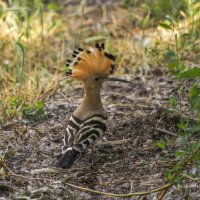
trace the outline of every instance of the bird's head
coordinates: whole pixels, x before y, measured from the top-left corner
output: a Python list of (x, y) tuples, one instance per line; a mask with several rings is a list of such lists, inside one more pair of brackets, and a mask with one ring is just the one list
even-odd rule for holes
[(119, 81), (126, 82), (126, 81), (119, 79), (113, 79), (108, 77), (112, 74), (113, 74), (116, 69), (116, 67), (114, 63), (116, 58), (115, 57), (115, 56), (105, 51), (104, 43), (103, 42), (100, 46), (97, 42), (94, 47), (92, 47), (87, 50), (85, 50), (81, 48), (77, 48), (77, 50), (73, 51), (72, 60), (66, 60), (69, 62), (65, 65), (68, 67), (67, 75), (71, 77), (84, 82), (87, 86), (92, 87), (96, 87), (101, 86), (104, 81), (109, 80)]

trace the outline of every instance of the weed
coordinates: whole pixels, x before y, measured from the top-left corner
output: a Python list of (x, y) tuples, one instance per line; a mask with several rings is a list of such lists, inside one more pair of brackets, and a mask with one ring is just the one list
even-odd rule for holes
[(35, 119), (40, 117), (44, 115), (44, 102), (40, 101), (37, 102), (33, 105), (31, 106), (27, 104), (24, 104), (23, 107), (22, 111), (23, 117), (25, 117), (29, 119)]
[[(188, 176), (192, 175), (194, 178), (199, 177), (200, 159), (200, 139), (196, 135), (200, 130), (200, 125), (199, 121), (200, 117), (200, 69), (197, 67), (189, 68), (191, 67), (186, 67), (180, 55), (181, 48), (180, 47), (180, 43), (185, 34), (178, 36), (177, 32), (175, 28), (175, 24), (174, 19), (168, 17), (165, 22), (160, 24), (161, 27), (169, 31), (172, 31), (174, 38), (174, 50), (169, 50), (166, 55), (168, 66), (169, 71), (173, 77), (177, 81), (178, 93), (178, 98), (170, 97), (169, 101), (174, 110), (178, 112), (181, 118), (180, 123), (177, 124), (179, 131), (178, 137), (176, 141), (177, 145), (177, 148), (175, 153), (176, 163), (172, 168), (166, 171), (166, 177), (168, 181), (172, 183), (176, 186), (181, 185), (184, 187), (182, 174), (185, 168), (188, 163), (193, 163), (193, 168), (197, 171), (193, 174), (189, 173)], [(188, 94), (190, 107), (192, 112), (197, 116), (196, 120), (191, 120), (187, 115), (182, 108), (182, 104), (184, 84), (184, 79), (192, 79), (193, 83), (189, 90)], [(162, 149), (166, 146), (163, 140), (160, 140), (157, 146)]]
[[(0, 96), (1, 104), (0, 121), (3, 122), (17, 116), (21, 115), (25, 117), (29, 116), (28, 112), (34, 107), (38, 108), (37, 103), (48, 97), (58, 86), (58, 79), (59, 65), (63, 65), (63, 60), (55, 60), (55, 54), (51, 52), (51, 48), (48, 40), (45, 39), (48, 37), (53, 37), (52, 34), (56, 34), (61, 20), (57, 18), (55, 13), (52, 8), (50, 13), (44, 12), (44, 8), (42, 2), (37, 0), (33, 1), (10, 0), (7, 4), (0, 1), (0, 18), (1, 30), (0, 39), (2, 42), (0, 45), (1, 52), (0, 59), (0, 63), (2, 67), (0, 70), (1, 75), (0, 78)], [(58, 66), (57, 69), (53, 69), (52, 66)], [(48, 51), (50, 52), (49, 57), (46, 56)]]

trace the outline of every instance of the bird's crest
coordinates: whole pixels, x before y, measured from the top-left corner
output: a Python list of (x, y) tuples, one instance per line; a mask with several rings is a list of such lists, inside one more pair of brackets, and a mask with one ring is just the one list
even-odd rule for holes
[(72, 58), (72, 60), (67, 60), (67, 64), (66, 65), (68, 69), (67, 74), (69, 76), (78, 80), (85, 80), (89, 77), (95, 75), (100, 75), (106, 77), (113, 73), (116, 69), (114, 62), (116, 58), (111, 54), (110, 54), (105, 51), (104, 42), (100, 45), (96, 42), (95, 47), (91, 47), (89, 50), (85, 50), (81, 48), (77, 48), (77, 50), (73, 51)]

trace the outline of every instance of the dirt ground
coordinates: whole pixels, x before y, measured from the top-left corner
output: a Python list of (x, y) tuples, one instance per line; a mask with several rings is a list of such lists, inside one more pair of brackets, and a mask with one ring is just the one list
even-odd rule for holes
[[(75, 81), (70, 84), (66, 81), (60, 82), (60, 87), (50, 101), (45, 103), (45, 116), (36, 120), (18, 119), (14, 119), (8, 123), (0, 127), (0, 158), (4, 159), (7, 166), (0, 164), (0, 200), (19, 199), (30, 199), (55, 200), (59, 199), (108, 200), (127, 199), (127, 198), (99, 195), (70, 187), (67, 183), (100, 191), (119, 194), (131, 193), (149, 190), (160, 187), (166, 183), (165, 171), (174, 165), (175, 161), (174, 155), (176, 144), (177, 124), (180, 120), (178, 115), (170, 109), (169, 102), (169, 96), (177, 96), (177, 84), (167, 74), (166, 70), (153, 68), (154, 70), (149, 71), (148, 75), (136, 77), (123, 76), (120, 77), (132, 81), (135, 85), (128, 85), (124, 83), (114, 82), (105, 83), (102, 92), (102, 98), (104, 106), (109, 113), (108, 129), (104, 137), (95, 144), (93, 154), (90, 148), (82, 157), (78, 159), (71, 169), (63, 170), (54, 167), (57, 160), (61, 152), (62, 142), (63, 135), (70, 117), (72, 113), (80, 103), (83, 96), (83, 92), (82, 85)], [(98, 2), (105, 2), (96, 0), (89, 0), (90, 4), (97, 3), (99, 9), (86, 9), (87, 13), (83, 25), (85, 29), (88, 25), (91, 34), (87, 37), (92, 36), (96, 26), (96, 22), (100, 19), (99, 15), (107, 15), (111, 13), (111, 17), (107, 20), (109, 32), (113, 38), (119, 37), (119, 47), (116, 51), (122, 50), (120, 56), (124, 56), (125, 64), (130, 68), (123, 68), (124, 73), (128, 70), (132, 75), (133, 69), (132, 64), (136, 62), (132, 54), (132, 50), (126, 53), (129, 57), (123, 54), (124, 50), (121, 40), (133, 24), (127, 20), (123, 21), (129, 16), (120, 9), (117, 13), (116, 21), (113, 12), (101, 13)], [(199, 185), (193, 183), (186, 179), (184, 184), (186, 189), (172, 187), (165, 195), (165, 199), (170, 200), (176, 200), (189, 199), (196, 200), (200, 199)], [(67, 33), (73, 35), (81, 20), (77, 21), (77, 24), (70, 20), (77, 14), (77, 19), (80, 19), (80, 13), (75, 13), (76, 9), (73, 10), (73, 4), (79, 4), (78, 1), (73, 1), (57, 1), (62, 3), (65, 10), (64, 14), (71, 14), (71, 18), (66, 17), (67, 24), (71, 24)], [(164, 156), (166, 152), (164, 152), (155, 145), (162, 137), (169, 146), (168, 155), (171, 156), (171, 163), (159, 160), (159, 157)], [(150, 200), (157, 199), (158, 193), (154, 193), (144, 196), (129, 197), (129, 199), (136, 200)], [(131, 29), (130, 40), (141, 37), (140, 32), (138, 34), (138, 29)], [(187, 102), (187, 95), (181, 102), (184, 110), (189, 114)], [(125, 48), (129, 47), (133, 48), (128, 38)], [(109, 25), (111, 19), (118, 23), (113, 25)], [(108, 2), (114, 6), (117, 1), (104, 1)], [(189, 172), (193, 170), (189, 165), (186, 171)], [(1, 174), (9, 174), (9, 176), (1, 177)], [(192, 198), (187, 198), (188, 192)], [(92, 40), (86, 40), (85, 44)], [(135, 62), (130, 62), (131, 58)], [(120, 12), (122, 16), (118, 17)]]
[[(76, 81), (71, 84), (61, 83), (62, 87), (57, 92), (51, 101), (45, 103), (45, 117), (34, 121), (22, 119), (15, 120), (1, 127), (0, 136), (0, 154), (3, 156), (8, 167), (14, 174), (8, 176), (0, 180), (0, 199), (100, 199), (124, 199), (126, 198), (112, 197), (90, 193), (75, 189), (66, 184), (69, 183), (79, 186), (101, 191), (120, 194), (141, 191), (145, 191), (162, 186), (166, 183), (164, 173), (166, 169), (173, 165), (176, 136), (170, 135), (157, 130), (156, 128), (167, 130), (173, 133), (177, 133), (176, 125), (179, 121), (178, 115), (169, 110), (168, 97), (171, 95), (176, 95), (177, 90), (173, 81), (168, 77), (164, 71), (156, 70), (149, 75), (143, 78), (122, 77), (132, 81), (135, 85), (130, 85), (115, 82), (105, 83), (102, 92), (103, 103), (109, 114), (108, 130), (105, 136), (97, 142), (94, 148), (93, 156), (90, 150), (83, 155), (76, 162), (71, 169), (65, 170), (56, 169), (54, 165), (61, 151), (63, 132), (73, 111), (79, 104), (83, 95), (82, 85)], [(199, 185), (190, 184), (188, 180), (186, 182), (187, 188), (184, 194), (179, 188), (173, 188), (169, 190), (164, 199), (184, 199), (184, 196), (189, 192), (193, 199), (200, 199)], [(161, 161), (157, 158), (164, 155), (162, 151), (155, 146), (156, 142), (162, 137), (167, 142), (172, 144), (171, 148), (168, 152), (172, 157), (172, 163)], [(153, 194), (141, 197), (132, 197), (129, 199), (156, 199), (158, 193)]]

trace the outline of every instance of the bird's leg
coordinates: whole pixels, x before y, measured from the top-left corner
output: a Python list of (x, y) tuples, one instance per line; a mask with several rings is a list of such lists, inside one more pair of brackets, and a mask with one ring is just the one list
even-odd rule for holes
[(78, 156), (79, 161), (82, 157), (83, 159), (85, 155), (85, 152), (80, 152)]
[(94, 161), (96, 161), (95, 158), (95, 153), (94, 155), (95, 149), (95, 144), (93, 144), (91, 148), (91, 161), (90, 159), (91, 164), (91, 168), (95, 167), (96, 162)]

